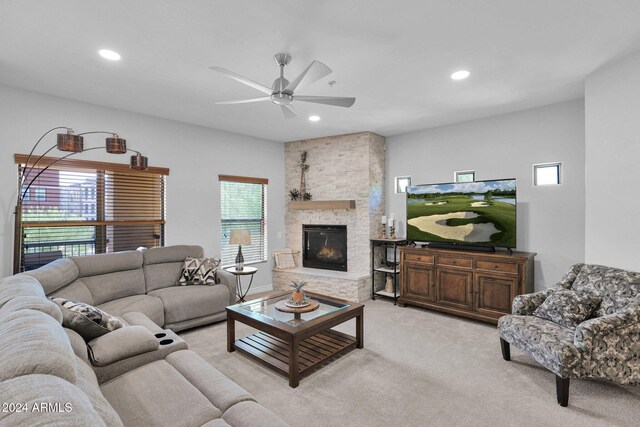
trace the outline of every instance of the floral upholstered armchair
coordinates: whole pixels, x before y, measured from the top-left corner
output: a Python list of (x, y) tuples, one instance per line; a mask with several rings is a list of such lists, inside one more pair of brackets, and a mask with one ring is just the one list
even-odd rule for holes
[(556, 375), (556, 388), (558, 403), (562, 406), (568, 406), (569, 384), (571, 378), (603, 378), (622, 384), (640, 384), (640, 273), (597, 265), (575, 264), (555, 287), (539, 292), (517, 296), (512, 302), (512, 314), (501, 317), (498, 324), (503, 358), (510, 361), (510, 344), (524, 351)]

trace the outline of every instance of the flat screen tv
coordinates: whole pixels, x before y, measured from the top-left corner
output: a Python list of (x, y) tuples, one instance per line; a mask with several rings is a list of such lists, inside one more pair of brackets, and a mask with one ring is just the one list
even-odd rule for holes
[(433, 243), (438, 246), (445, 244), (455, 247), (500, 247), (512, 249), (516, 247), (516, 179), (511, 179), (409, 186), (406, 191), (407, 201), (407, 239), (411, 241)]

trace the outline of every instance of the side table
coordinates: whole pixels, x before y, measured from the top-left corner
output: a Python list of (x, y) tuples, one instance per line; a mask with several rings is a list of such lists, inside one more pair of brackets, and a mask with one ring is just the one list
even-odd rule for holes
[[(237, 270), (235, 266), (226, 268), (224, 270), (234, 275), (236, 279), (236, 293), (238, 297), (238, 302), (245, 302), (245, 298), (249, 291), (252, 284), (254, 275), (257, 271), (257, 268), (248, 266), (244, 266), (243, 270)], [(250, 281), (247, 289), (243, 292), (242, 288), (241, 277), (246, 275), (250, 275)]]

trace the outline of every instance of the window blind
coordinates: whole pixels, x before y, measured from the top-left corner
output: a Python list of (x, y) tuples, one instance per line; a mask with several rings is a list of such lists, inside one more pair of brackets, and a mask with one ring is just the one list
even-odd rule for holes
[(232, 229), (248, 229), (251, 236), (251, 245), (242, 245), (242, 251), (245, 263), (261, 261), (266, 261), (267, 248), (266, 227), (267, 179), (224, 175), (219, 176), (221, 195), (221, 257), (223, 266), (234, 264), (238, 249), (237, 245), (229, 245), (230, 233)]
[[(165, 192), (167, 169), (153, 168), (148, 171), (132, 171), (126, 165), (66, 159), (52, 166), (35, 179), (27, 191), (27, 186), (45, 167), (54, 162), (56, 158), (44, 158), (34, 169), (26, 168), (27, 177), (25, 181), (20, 223), (21, 251), (15, 255), (14, 269), (21, 271), (37, 268), (55, 259), (63, 257), (132, 250), (142, 246), (147, 247), (164, 245), (165, 210)], [(25, 167), (26, 155), (15, 155), (20, 173)]]

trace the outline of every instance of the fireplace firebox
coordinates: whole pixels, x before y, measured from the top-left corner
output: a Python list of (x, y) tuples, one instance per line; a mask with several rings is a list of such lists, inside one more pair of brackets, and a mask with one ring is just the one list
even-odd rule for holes
[(347, 225), (303, 225), (303, 267), (342, 271), (347, 271)]

